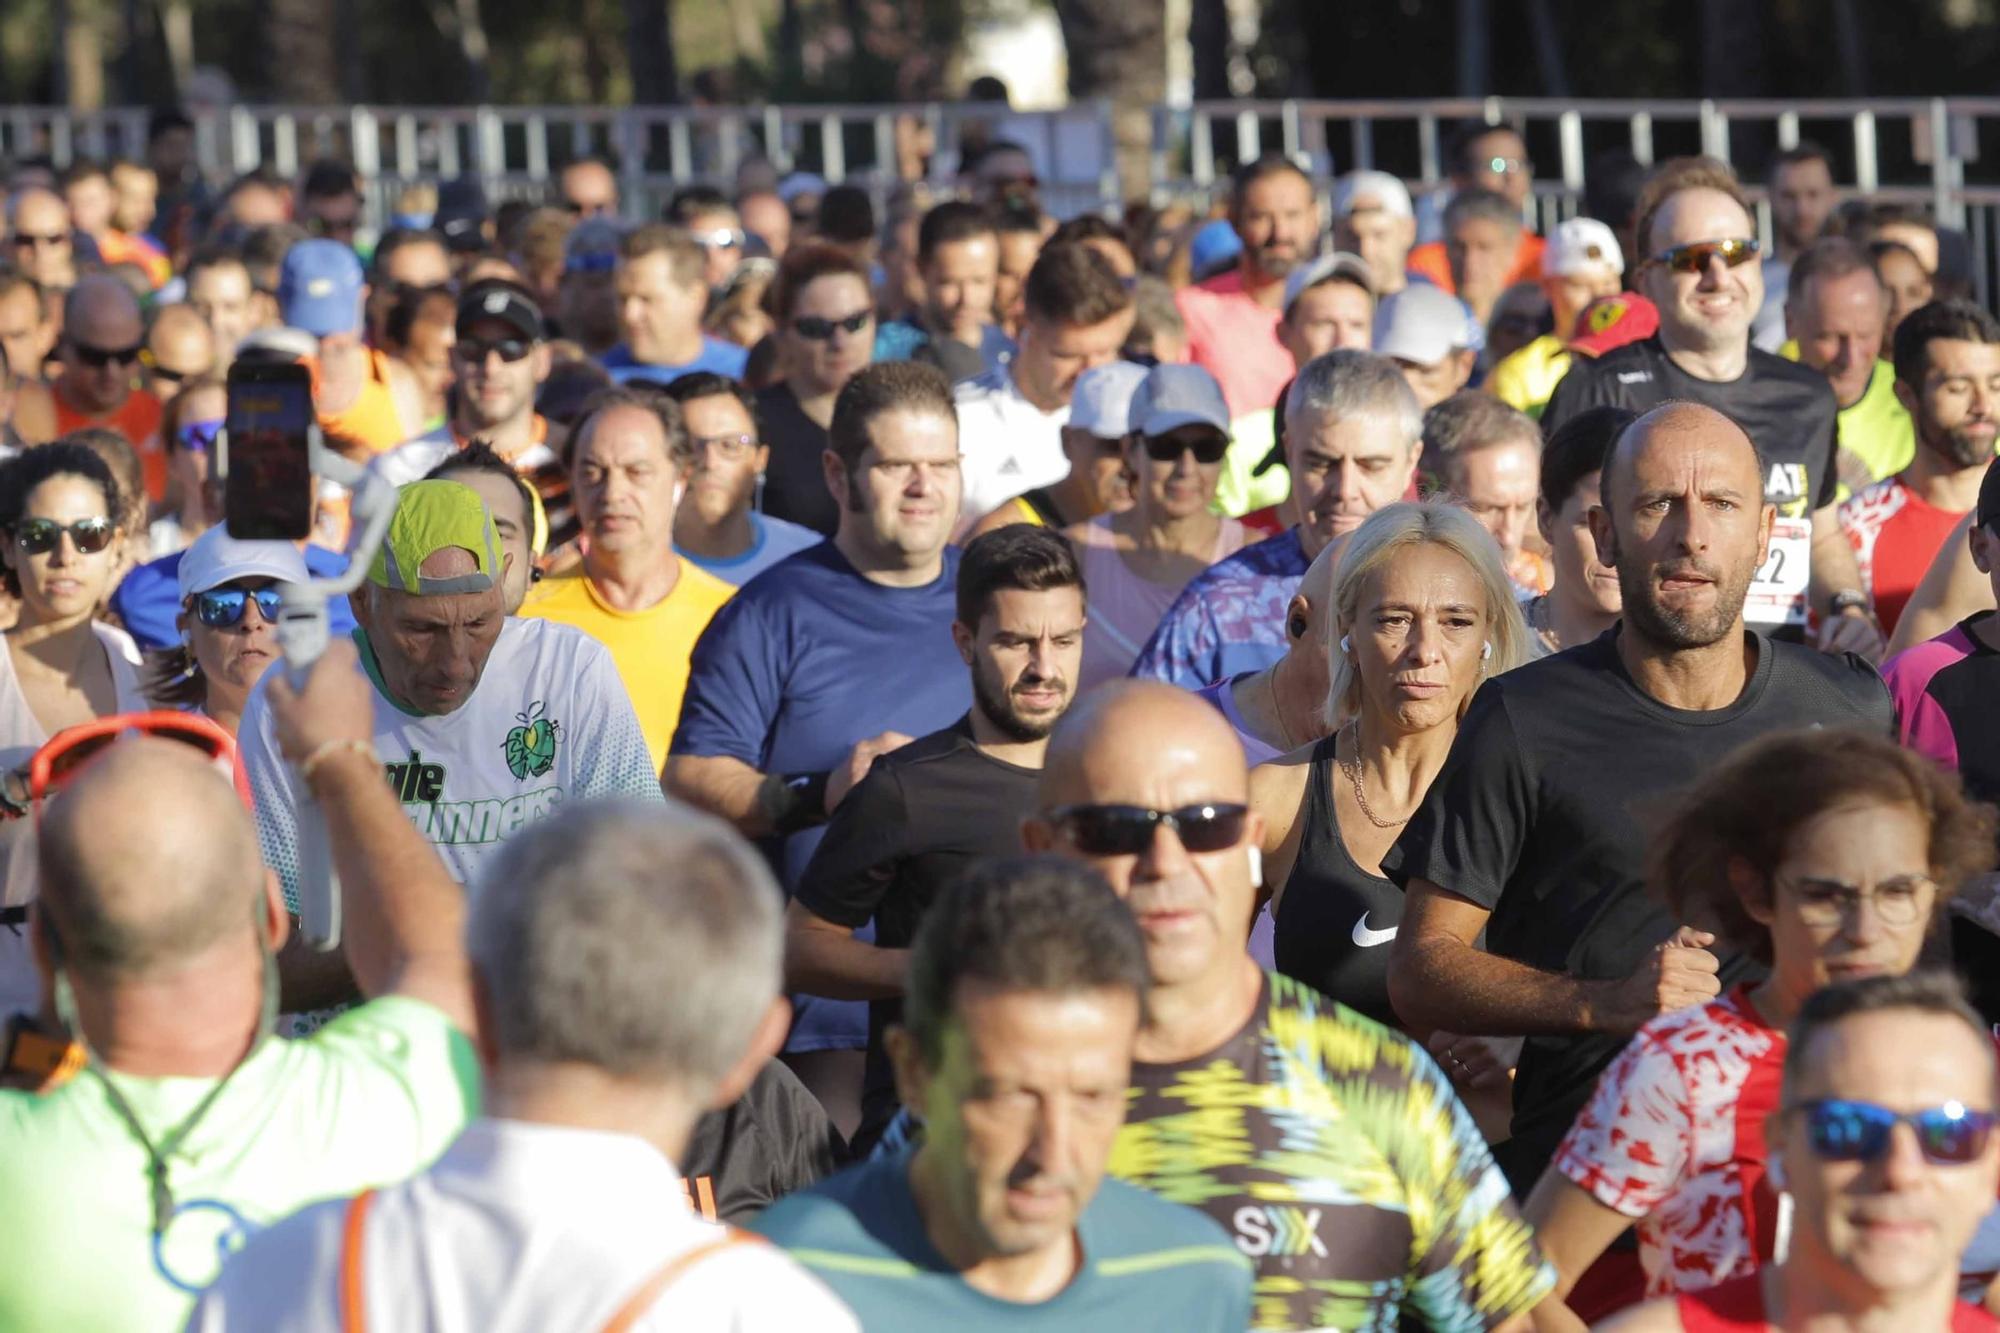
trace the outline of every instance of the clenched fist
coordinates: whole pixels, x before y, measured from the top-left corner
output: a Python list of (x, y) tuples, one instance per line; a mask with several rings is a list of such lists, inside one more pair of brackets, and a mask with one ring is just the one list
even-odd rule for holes
[(1622, 982), (1609, 983), (1595, 1029), (1628, 1036), (1657, 1015), (1713, 1000), (1720, 992), (1719, 959), (1707, 948), (1715, 942), (1715, 935), (1683, 925), (1674, 935), (1654, 948), (1637, 972)]

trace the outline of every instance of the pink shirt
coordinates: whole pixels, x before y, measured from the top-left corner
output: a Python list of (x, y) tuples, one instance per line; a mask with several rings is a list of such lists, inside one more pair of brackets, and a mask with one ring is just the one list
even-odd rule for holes
[(1240, 270), (1233, 270), (1176, 292), (1176, 304), (1186, 326), (1191, 362), (1210, 371), (1222, 388), (1232, 419), (1273, 407), (1278, 393), (1296, 372), (1294, 358), (1276, 337), (1281, 311), (1263, 306), (1245, 292)]
[[(1116, 549), (1109, 516), (1104, 514), (1071, 531), (1087, 589), (1087, 616), (1077, 694), (1103, 682), (1125, 676), (1157, 625), (1185, 586), (1154, 583), (1134, 573)], [(1209, 560), (1211, 564), (1232, 555), (1246, 543), (1246, 528), (1235, 519), (1223, 518)]]

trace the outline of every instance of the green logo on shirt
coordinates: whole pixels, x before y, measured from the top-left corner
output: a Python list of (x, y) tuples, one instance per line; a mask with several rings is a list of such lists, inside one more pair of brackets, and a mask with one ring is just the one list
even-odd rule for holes
[(559, 725), (554, 719), (543, 716), (545, 705), (543, 701), (534, 701), (526, 712), (517, 714), (518, 726), (509, 731), (503, 743), (503, 752), (508, 769), (518, 779), (546, 774), (555, 762)]

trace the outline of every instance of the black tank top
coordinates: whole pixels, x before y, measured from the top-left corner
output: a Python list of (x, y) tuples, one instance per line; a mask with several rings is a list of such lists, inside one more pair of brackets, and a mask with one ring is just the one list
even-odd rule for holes
[(1274, 924), (1275, 961), (1279, 971), (1377, 1020), (1397, 1025), (1387, 992), (1388, 947), (1400, 923), (1405, 895), (1394, 882), (1359, 868), (1345, 846), (1336, 817), (1332, 782), (1341, 778), (1336, 761), (1337, 734), (1319, 741), (1312, 752), (1297, 856), (1280, 901)]

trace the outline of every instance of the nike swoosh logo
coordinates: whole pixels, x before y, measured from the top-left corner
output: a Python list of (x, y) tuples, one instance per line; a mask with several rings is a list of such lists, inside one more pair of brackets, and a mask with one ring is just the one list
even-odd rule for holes
[(1396, 926), (1383, 930), (1370, 930), (1367, 926), (1368, 914), (1364, 913), (1363, 917), (1356, 922), (1352, 932), (1352, 940), (1358, 947), (1369, 948), (1384, 944), (1395, 938), (1398, 932)]

